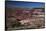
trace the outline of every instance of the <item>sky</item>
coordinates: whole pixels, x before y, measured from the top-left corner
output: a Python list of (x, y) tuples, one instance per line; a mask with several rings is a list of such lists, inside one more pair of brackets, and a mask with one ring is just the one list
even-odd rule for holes
[(45, 3), (41, 2), (28, 2), (16, 1), (7, 1), (5, 6), (13, 8), (15, 7), (19, 7), (30, 8), (39, 8), (43, 7), (44, 9)]

